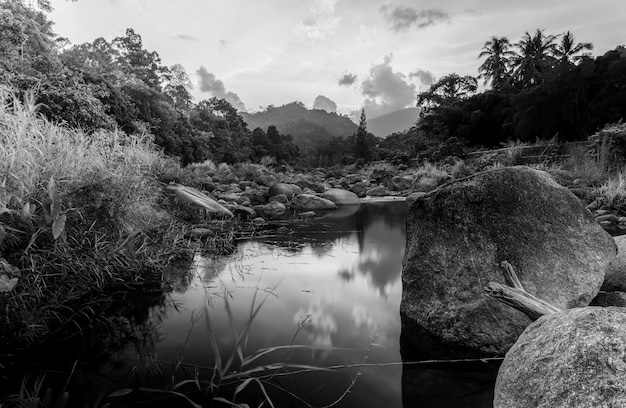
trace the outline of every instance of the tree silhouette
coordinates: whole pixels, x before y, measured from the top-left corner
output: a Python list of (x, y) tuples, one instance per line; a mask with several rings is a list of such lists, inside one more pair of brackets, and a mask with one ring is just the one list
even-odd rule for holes
[(511, 59), (515, 56), (515, 52), (511, 50), (509, 40), (505, 37), (500, 38), (493, 36), (490, 40), (485, 43), (481, 52), (477, 58), (487, 57), (478, 70), (480, 74), (479, 77), (484, 78), (485, 82), (491, 81), (491, 84), (494, 90), (500, 91), (505, 83), (509, 82), (510, 76), (510, 69)]
[(555, 55), (557, 46), (556, 43), (557, 36), (553, 35), (545, 35), (543, 30), (537, 29), (533, 36), (527, 31), (520, 41), (515, 44), (518, 49), (518, 53), (513, 58), (514, 69), (513, 76), (516, 83), (523, 88), (539, 84), (543, 82), (545, 73), (554, 67), (556, 60)]
[(365, 109), (363, 108), (361, 112), (360, 120), (358, 128), (356, 133), (355, 140), (355, 157), (364, 159), (368, 160), (370, 155), (369, 148), (367, 141), (367, 135), (366, 118)]
[(577, 64), (589, 54), (584, 52), (593, 50), (593, 45), (590, 43), (575, 43), (574, 36), (569, 30), (562, 35), (560, 42), (555, 49), (554, 55), (562, 62), (573, 64)]

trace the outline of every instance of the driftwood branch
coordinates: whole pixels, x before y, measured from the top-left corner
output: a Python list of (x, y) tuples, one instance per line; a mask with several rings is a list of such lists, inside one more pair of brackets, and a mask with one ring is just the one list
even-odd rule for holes
[(560, 312), (560, 309), (541, 299), (527, 292), (523, 287), (513, 268), (507, 261), (502, 262), (503, 272), (507, 286), (494, 282), (490, 282), (485, 288), (487, 295), (524, 313), (533, 321), (544, 315)]

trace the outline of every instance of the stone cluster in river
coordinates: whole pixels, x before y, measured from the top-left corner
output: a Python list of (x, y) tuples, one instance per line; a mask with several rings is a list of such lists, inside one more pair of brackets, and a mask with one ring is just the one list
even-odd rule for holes
[(315, 216), (315, 211), (335, 209), (339, 206), (350, 205), (358, 205), (364, 197), (382, 197), (386, 196), (405, 197), (414, 192), (431, 191), (448, 178), (437, 179), (406, 174), (398, 174), (390, 170), (376, 169), (371, 174), (353, 173), (345, 175), (332, 175), (321, 169), (317, 169), (308, 174), (285, 174), (278, 177), (267, 174), (256, 175), (250, 179), (241, 180), (233, 174), (221, 178), (204, 176), (198, 186), (219, 204), (239, 218), (251, 220), (256, 224), (280, 217), (292, 210), (298, 213), (299, 218), (305, 219)]

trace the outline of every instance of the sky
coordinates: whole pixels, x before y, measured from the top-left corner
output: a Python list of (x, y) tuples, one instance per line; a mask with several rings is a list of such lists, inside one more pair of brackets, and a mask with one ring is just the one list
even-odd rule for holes
[(72, 44), (81, 44), (102, 37), (108, 41), (124, 35), (127, 28), (132, 28), (142, 37), (144, 48), (158, 53), (164, 65), (182, 64), (194, 85), (192, 92), (196, 102), (214, 96), (226, 99), (237, 108), (253, 112), (271, 105), (278, 106), (298, 100), (308, 107), (332, 109), (335, 105), (339, 114), (351, 114), (365, 106), (367, 117), (371, 118), (415, 105), (417, 92), (426, 90), (436, 80), (450, 73), (476, 76), (481, 61), (477, 58), (485, 42), (493, 36), (506, 37), (512, 42), (518, 41), (524, 33), (542, 29), (549, 34), (559, 34), (570, 30), (578, 41), (594, 44), (593, 55), (599, 55), (626, 43), (626, 0), (392, 0), (388, 1), (358, 0), (51, 0), (54, 10), (50, 15), (56, 34), (69, 39)]

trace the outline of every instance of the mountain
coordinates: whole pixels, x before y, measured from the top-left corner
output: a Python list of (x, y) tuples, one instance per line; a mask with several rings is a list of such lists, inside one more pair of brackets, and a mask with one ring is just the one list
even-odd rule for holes
[(295, 143), (303, 150), (308, 150), (324, 140), (334, 136), (345, 137), (353, 135), (359, 127), (347, 117), (317, 109), (307, 109), (301, 102), (294, 102), (278, 107), (270, 106), (264, 111), (251, 114), (247, 113), (240, 113), (250, 130), (260, 127), (266, 132), (269, 125), (274, 125), (281, 134), (291, 134)]
[(367, 131), (379, 137), (384, 138), (395, 132), (400, 132), (409, 129), (414, 125), (418, 118), (419, 110), (416, 108), (408, 108), (396, 111), (366, 121)]

